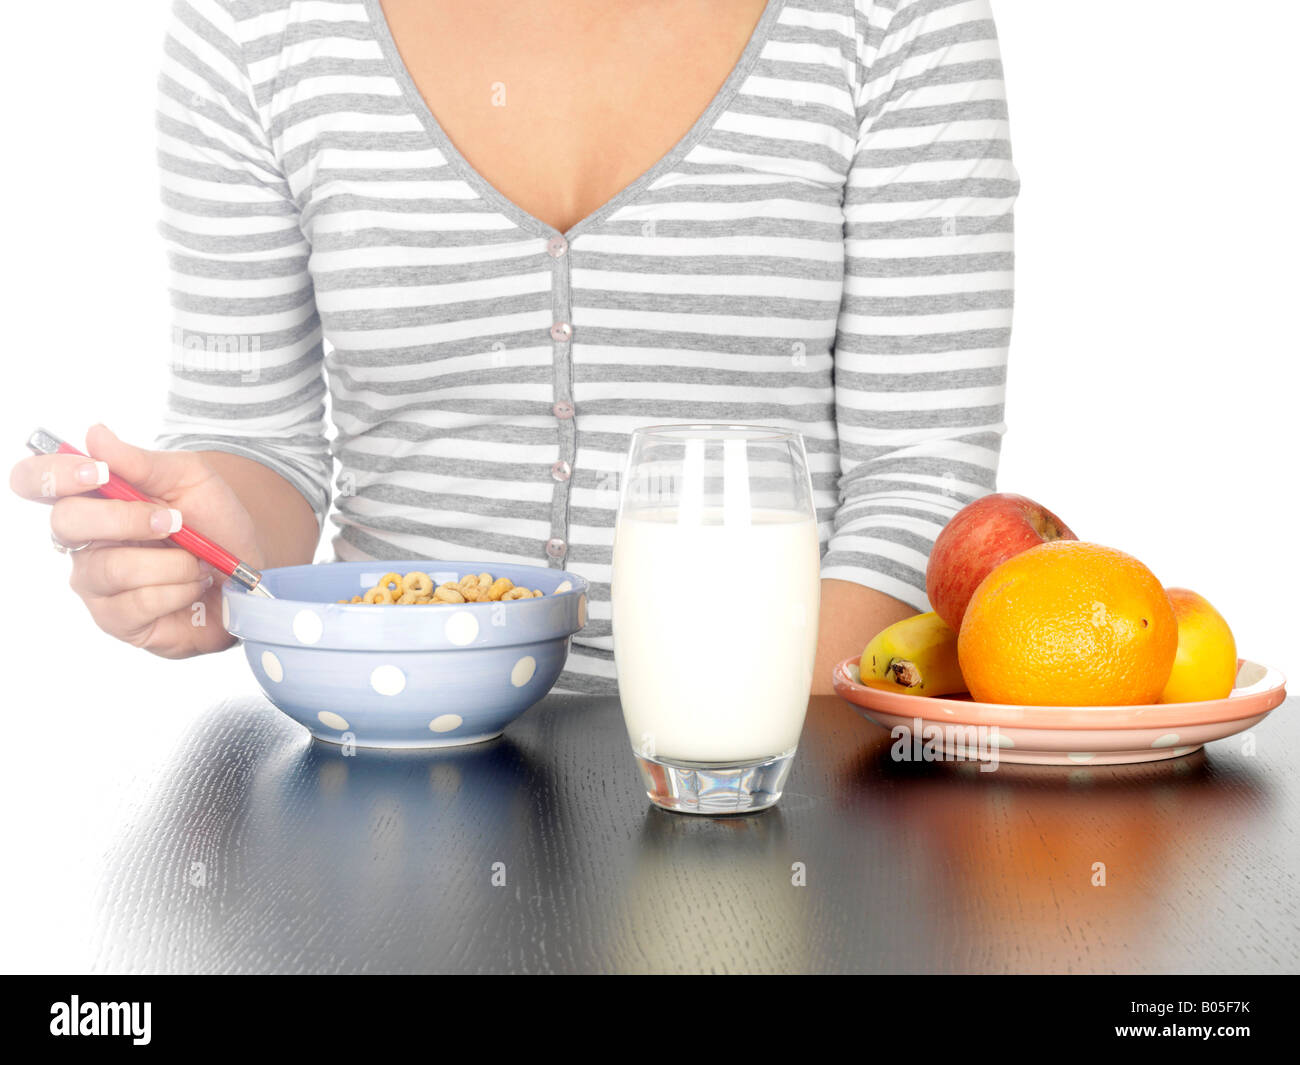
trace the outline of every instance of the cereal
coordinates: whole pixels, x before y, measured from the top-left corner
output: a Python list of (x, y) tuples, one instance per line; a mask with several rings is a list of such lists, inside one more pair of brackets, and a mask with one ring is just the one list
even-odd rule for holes
[(480, 601), (485, 598), (484, 590), (480, 585), (478, 576), (470, 575), (463, 578), (454, 588), (463, 596), (465, 601), (472, 602)]
[(387, 573), (371, 588), (362, 595), (336, 600), (341, 604), (398, 605), (438, 605), (506, 601), (545, 597), (542, 591), (516, 585), (507, 577), (494, 578), (490, 573), (467, 574), (459, 579), (446, 581), (435, 587), (433, 578), (424, 571), (413, 571), (404, 575), (394, 572)]
[(414, 571), (405, 575), (401, 580), (401, 585), (404, 591), (419, 596), (426, 597), (432, 594), (434, 587), (431, 577), (426, 573), (419, 571)]

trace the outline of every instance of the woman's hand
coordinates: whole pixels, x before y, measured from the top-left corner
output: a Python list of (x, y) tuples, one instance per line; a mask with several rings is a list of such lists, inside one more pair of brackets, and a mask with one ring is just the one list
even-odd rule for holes
[[(100, 628), (119, 639), (171, 659), (222, 650), (235, 642), (220, 623), (220, 573), (188, 552), (165, 542), (182, 520), (257, 568), (263, 565), (252, 519), (234, 490), (198, 452), (146, 450), (122, 442), (104, 426), (94, 426), (87, 435), (86, 448), (91, 458), (68, 455), (40, 455), (21, 460), (11, 471), (11, 488), (23, 498), (51, 504), (50, 528), (57, 541), (70, 546), (88, 543), (87, 548), (69, 553), (73, 564), (69, 583)], [(159, 503), (107, 500), (94, 495), (104, 466)]]

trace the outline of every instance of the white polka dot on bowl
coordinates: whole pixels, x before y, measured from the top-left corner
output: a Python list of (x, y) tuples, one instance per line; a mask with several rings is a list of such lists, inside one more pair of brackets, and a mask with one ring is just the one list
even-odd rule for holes
[(283, 680), (284, 672), (281, 662), (271, 651), (263, 651), (261, 658), (261, 665), (267, 677), (277, 684)]
[(460, 727), (464, 720), (459, 715), (450, 713), (441, 715), (432, 720), (429, 725), (430, 730), (440, 733), (452, 731)]
[(323, 630), (323, 624), (320, 616), (313, 611), (304, 609), (296, 614), (292, 623), (293, 634), (300, 642), (306, 644), (315, 644), (320, 640)]
[(349, 728), (349, 724), (342, 716), (330, 711), (320, 711), (317, 716), (319, 721), (324, 725), (329, 728), (340, 731), (344, 731)]
[(534, 675), (536, 670), (536, 660), (531, 656), (524, 656), (515, 663), (511, 671), (510, 677), (512, 685), (516, 687), (522, 687), (528, 683)]
[(371, 672), (370, 681), (371, 686), (378, 694), (391, 696), (396, 695), (403, 691), (406, 685), (406, 677), (402, 670), (392, 665), (380, 665)]
[(1179, 741), (1179, 736), (1175, 733), (1169, 733), (1161, 736), (1152, 742), (1150, 746), (1154, 748), (1172, 747), (1177, 745)]
[(445, 633), (449, 642), (456, 646), (465, 646), (473, 642), (479, 631), (479, 624), (477, 618), (468, 611), (458, 611), (450, 616), (446, 622)]

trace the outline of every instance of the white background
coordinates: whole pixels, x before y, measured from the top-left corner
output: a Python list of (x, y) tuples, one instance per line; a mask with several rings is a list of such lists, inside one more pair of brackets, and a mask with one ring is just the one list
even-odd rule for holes
[[(1300, 5), (1253, 0), (1228, 6), (1203, 0), (1147, 0), (1107, 5), (1059, 0), (995, 0), (1008, 81), (1016, 162), (1024, 184), (1018, 207), (1018, 290), (1001, 488), (1035, 497), (1059, 513), (1081, 537), (1125, 549), (1150, 565), (1164, 583), (1196, 588), (1220, 607), (1237, 634), (1240, 651), (1300, 678), (1297, 398), (1300, 364), (1294, 309), (1299, 301), (1295, 41), (1300, 38)], [(28, 431), (40, 424), (75, 440), (97, 419), (141, 443), (156, 432), (170, 346), (153, 155), (153, 94), (166, 2), (10, 4), (0, 78), (6, 163), (0, 171), (3, 218), (6, 364), (0, 457), (20, 458)], [(7, 815), (6, 874), (0, 881), (0, 969), (85, 969), (100, 859), (190, 721), (222, 697), (255, 690), (239, 653), (171, 664), (115, 644), (99, 633), (65, 586), (67, 562), (48, 549), (45, 509), (3, 494), (0, 531), (8, 567), (6, 749), (0, 797)]]

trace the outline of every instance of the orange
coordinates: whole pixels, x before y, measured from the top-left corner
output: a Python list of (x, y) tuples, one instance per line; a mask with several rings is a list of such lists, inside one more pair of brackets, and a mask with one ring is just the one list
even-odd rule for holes
[(973, 594), (959, 634), (958, 651), (961, 671), (975, 700), (1010, 704), (1073, 706), (1147, 704), (1157, 702), (1172, 670), (1178, 645), (1178, 624), (1171, 602), (1154, 574), (1138, 560), (1118, 550), (1081, 541), (1059, 540), (1038, 545), (1004, 562), (988, 574)]
[(1222, 615), (1203, 597), (1187, 589), (1169, 587), (1167, 594), (1172, 604), (1179, 628), (1178, 648), (1172, 671), (1159, 701), (1167, 703), (1221, 699), (1227, 697), (1234, 687), (1237, 670), (1237, 650), (1232, 632)]

